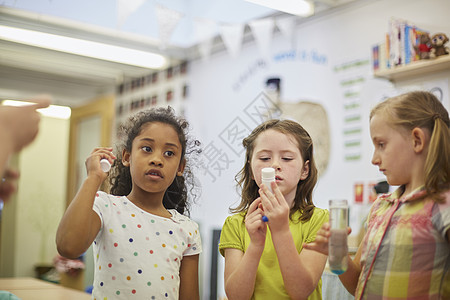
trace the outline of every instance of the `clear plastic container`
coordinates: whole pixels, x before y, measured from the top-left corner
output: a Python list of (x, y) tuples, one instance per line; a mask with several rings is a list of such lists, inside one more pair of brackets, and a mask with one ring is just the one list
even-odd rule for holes
[(329, 254), (328, 259), (330, 270), (334, 273), (338, 275), (342, 274), (347, 270), (348, 264), (347, 258), (348, 254), (347, 232), (348, 220), (348, 205), (347, 200), (329, 200), (330, 222), (330, 232), (331, 234), (329, 240)]

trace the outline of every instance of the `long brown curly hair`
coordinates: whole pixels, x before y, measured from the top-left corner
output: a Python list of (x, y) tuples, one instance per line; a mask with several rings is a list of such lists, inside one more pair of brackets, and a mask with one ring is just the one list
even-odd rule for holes
[(252, 202), (259, 197), (258, 192), (259, 188), (253, 178), (251, 168), (251, 159), (253, 155), (256, 139), (261, 133), (269, 129), (275, 130), (287, 135), (292, 136), (297, 142), (301, 154), (304, 161), (309, 161), (309, 173), (307, 178), (298, 182), (293, 206), (290, 211), (290, 218), (298, 209), (301, 213), (300, 221), (304, 222), (308, 221), (312, 216), (315, 206), (312, 200), (312, 194), (318, 178), (318, 171), (316, 167), (313, 155), (313, 143), (311, 138), (307, 131), (297, 122), (290, 120), (271, 119), (261, 124), (254, 129), (249, 136), (243, 139), (243, 145), (246, 149), (245, 163), (243, 167), (236, 176), (235, 179), (241, 191), (241, 202), (237, 207), (229, 209), (233, 213), (237, 213), (246, 211)]
[(166, 209), (175, 209), (182, 214), (189, 214), (189, 196), (193, 197), (193, 201), (197, 198), (199, 190), (198, 182), (195, 179), (189, 162), (193, 157), (188, 160), (187, 156), (190, 156), (201, 153), (200, 144), (198, 140), (190, 140), (188, 133), (189, 125), (185, 119), (176, 116), (172, 107), (168, 106), (144, 110), (137, 113), (132, 116), (123, 124), (119, 128), (118, 133), (121, 138), (121, 143), (117, 145), (117, 158), (112, 166), (109, 176), (110, 182), (110, 193), (119, 196), (126, 196), (131, 192), (132, 186), (132, 180), (129, 166), (127, 167), (122, 164), (122, 155), (123, 149), (131, 153), (133, 141), (141, 132), (143, 127), (149, 123), (158, 122), (170, 125), (177, 133), (182, 149), (182, 153), (180, 162), (186, 159), (186, 165), (182, 176), (176, 176), (174, 180), (165, 193), (163, 199), (163, 204)]

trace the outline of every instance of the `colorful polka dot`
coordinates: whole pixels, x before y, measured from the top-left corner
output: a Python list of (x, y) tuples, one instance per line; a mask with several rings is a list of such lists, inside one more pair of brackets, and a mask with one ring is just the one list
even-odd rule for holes
[(134, 252), (133, 254), (134, 256), (138, 256), (138, 252)]
[(120, 262), (124, 262), (124, 259), (122, 258), (119, 259)]
[(162, 247), (166, 247), (166, 244), (162, 244)]
[(172, 235), (173, 233), (173, 231), (171, 230), (169, 230), (169, 234)]
[(142, 227), (141, 224), (138, 224), (137, 227), (140, 228)]
[(122, 228), (126, 228), (126, 224), (122, 224)]
[(118, 243), (114, 243), (114, 247), (118, 247)]
[(151, 223), (155, 223), (155, 220), (153, 219), (152, 218)]
[(120, 295), (120, 291), (116, 291), (116, 295)]
[(131, 238), (130, 237), (129, 242), (133, 242), (133, 238)]
[(149, 253), (152, 254), (155, 252), (152, 250), (150, 250)]
[(113, 233), (113, 229), (109, 229), (109, 232), (112, 233)]
[(138, 274), (142, 274), (142, 270), (140, 269), (136, 272), (138, 272)]
[(131, 214), (131, 217), (135, 217), (135, 214)]
[(136, 294), (136, 290), (134, 288), (132, 291), (132, 294)]
[(130, 278), (132, 277), (128, 276), (126, 278), (128, 281), (132, 279)]
[(151, 282), (147, 282), (147, 286), (151, 286)]
[(165, 279), (164, 276), (161, 276), (161, 280), (163, 281)]
[(112, 266), (111, 262), (110, 264), (109, 262), (108, 267), (111, 268)]

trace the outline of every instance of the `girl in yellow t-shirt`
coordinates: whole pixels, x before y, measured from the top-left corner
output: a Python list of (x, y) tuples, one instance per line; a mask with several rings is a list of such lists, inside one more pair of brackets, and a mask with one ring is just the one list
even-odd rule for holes
[[(225, 291), (229, 299), (321, 299), (321, 276), (328, 257), (315, 251), (302, 249), (304, 243), (315, 241), (316, 233), (328, 219), (328, 211), (315, 207), (312, 201), (312, 193), (318, 177), (313, 155), (313, 146), (311, 138), (305, 129), (298, 123), (290, 120), (269, 120), (255, 128), (251, 134), (242, 141), (246, 151), (245, 165), (235, 178), (242, 190), (242, 198), (240, 204), (231, 211), (235, 214), (227, 218), (223, 226), (219, 247), (220, 252), (225, 258)], [(271, 183), (272, 193), (266, 185), (261, 182), (261, 169), (272, 166), (276, 172), (276, 182)]]

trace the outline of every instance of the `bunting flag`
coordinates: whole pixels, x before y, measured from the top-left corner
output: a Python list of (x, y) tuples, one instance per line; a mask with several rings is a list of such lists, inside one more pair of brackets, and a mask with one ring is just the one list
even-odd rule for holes
[(257, 44), (264, 58), (268, 58), (270, 54), (270, 46), (271, 42), (275, 23), (272, 18), (268, 18), (264, 19), (261, 19), (249, 22), (249, 27), (250, 27)]
[(118, 22), (119, 28), (123, 25), (130, 15), (138, 9), (146, 0), (117, 0), (117, 6)]
[(289, 17), (287, 18), (280, 18), (276, 20), (276, 25), (277, 27), (285, 37), (290, 38), (292, 38), (294, 30), (296, 23), (296, 17)]
[(185, 15), (184, 14), (167, 8), (159, 4), (155, 4), (155, 9), (159, 32), (159, 39), (161, 43), (160, 48), (165, 49), (171, 37), (173, 32), (181, 18)]
[(237, 57), (240, 53), (242, 43), (243, 39), (244, 28), (245, 24), (223, 24), (219, 25), (221, 37), (225, 46), (230, 54), (233, 58)]
[(204, 61), (208, 61), (211, 53), (214, 37), (217, 33), (218, 30), (216, 22), (210, 20), (202, 19), (195, 19), (194, 22), (194, 28), (195, 40), (199, 41), (198, 45), (198, 49), (201, 57)]
[(289, 17), (285, 18), (280, 18), (276, 20), (276, 25), (277, 27), (285, 37), (291, 41), (291, 45), (294, 49), (295, 45), (295, 38), (294, 31), (296, 23), (296, 17)]

